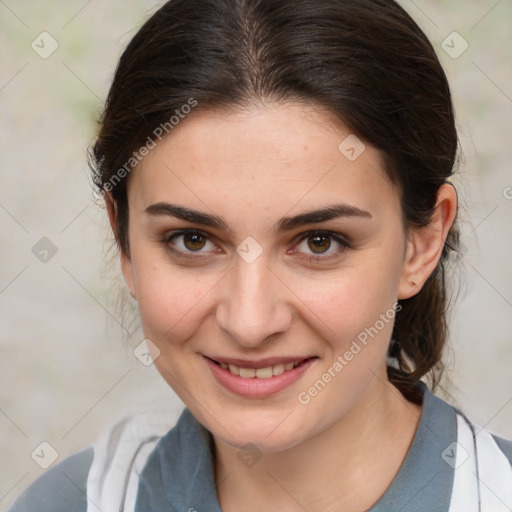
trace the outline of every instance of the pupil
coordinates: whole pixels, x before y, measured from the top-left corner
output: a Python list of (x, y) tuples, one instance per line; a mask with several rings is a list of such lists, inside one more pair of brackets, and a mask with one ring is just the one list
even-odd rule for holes
[[(313, 246), (309, 246), (313, 251), (314, 252), (321, 253), (326, 251), (318, 250), (316, 249), (322, 249), (328, 250), (330, 246), (330, 239), (327, 237), (323, 235), (316, 235), (312, 237), (313, 242)], [(322, 245), (321, 240), (327, 241), (327, 245)]]
[(185, 245), (186, 245), (188, 249), (192, 250), (196, 250), (201, 249), (204, 245), (204, 239), (202, 244), (201, 242), (202, 236), (198, 234), (186, 234), (184, 238)]

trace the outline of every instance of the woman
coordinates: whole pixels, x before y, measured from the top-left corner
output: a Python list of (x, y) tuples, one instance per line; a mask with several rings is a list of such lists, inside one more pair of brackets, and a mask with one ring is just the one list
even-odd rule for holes
[(159, 372), (187, 406), (175, 427), (161, 414), (135, 416), (118, 424), (101, 442), (63, 461), (28, 488), (10, 510), (241, 511), (279, 511), (508, 510), (512, 507), (512, 443), (477, 427), (458, 410), (431, 394), (442, 374), (442, 354), (447, 336), (445, 271), (458, 242), (456, 190), (450, 183), (456, 157), (457, 139), (449, 86), (434, 50), (416, 23), (393, 0), (170, 0), (138, 31), (120, 59), (91, 157), (95, 182), (104, 198), (119, 249), (123, 276), (138, 307), (147, 346)]

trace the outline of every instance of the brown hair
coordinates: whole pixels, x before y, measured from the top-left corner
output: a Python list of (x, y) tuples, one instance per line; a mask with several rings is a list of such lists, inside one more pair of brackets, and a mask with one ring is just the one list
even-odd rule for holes
[[(134, 164), (134, 153), (153, 137), (155, 128), (165, 123), (193, 98), (197, 105), (195, 109), (242, 109), (264, 100), (272, 102), (295, 100), (314, 103), (325, 108), (343, 122), (358, 136), (382, 151), (387, 175), (399, 190), (405, 226), (409, 228), (426, 225), (431, 219), (438, 189), (452, 175), (457, 151), (457, 136), (450, 92), (446, 76), (427, 37), (407, 13), (393, 0), (170, 0), (152, 15), (132, 39), (120, 59), (101, 120), (100, 131), (89, 155), (94, 182), (100, 192), (109, 191), (117, 209), (116, 241), (121, 251), (129, 255), (126, 179), (112, 185), (112, 179), (127, 162)], [(417, 403), (421, 401), (418, 379), (429, 374), (433, 389), (440, 380), (443, 368), (441, 358), (447, 335), (447, 298), (445, 278), (445, 265), (449, 250), (458, 248), (458, 230), (452, 226), (439, 264), (418, 294), (400, 302), (389, 351), (388, 377), (408, 399)]]

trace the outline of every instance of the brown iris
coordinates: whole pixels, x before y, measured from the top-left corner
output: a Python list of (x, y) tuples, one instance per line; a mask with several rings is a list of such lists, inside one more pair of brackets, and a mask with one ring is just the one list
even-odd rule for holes
[(197, 233), (187, 233), (183, 235), (183, 242), (186, 248), (191, 251), (195, 251), (199, 250), (203, 248), (206, 242), (205, 237)]
[[(328, 236), (316, 234), (308, 237), (308, 246), (313, 252), (320, 253), (324, 252), (330, 248), (331, 242)], [(309, 244), (310, 240), (314, 240), (312, 244)], [(327, 244), (321, 242), (327, 242)]]

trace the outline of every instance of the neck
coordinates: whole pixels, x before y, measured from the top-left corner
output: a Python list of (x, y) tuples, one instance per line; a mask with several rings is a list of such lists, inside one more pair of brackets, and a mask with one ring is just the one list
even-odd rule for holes
[(309, 512), (326, 512), (343, 510), (347, 512), (366, 510), (376, 503), (392, 482), (406, 456), (415, 434), (423, 407), (407, 401), (395, 387), (387, 381), (375, 377), (364, 395), (352, 409), (336, 423), (319, 434), (290, 449), (278, 452), (266, 452), (256, 465), (249, 467), (242, 466), (237, 458), (238, 450), (215, 439), (216, 459), (216, 480), (220, 505), (224, 512), (244, 511), (255, 512), (272, 509), (287, 512), (305, 510)]

